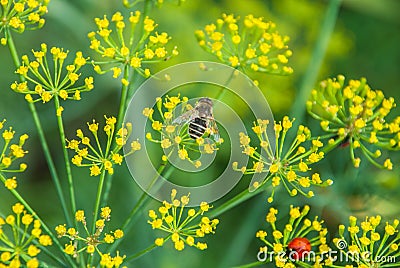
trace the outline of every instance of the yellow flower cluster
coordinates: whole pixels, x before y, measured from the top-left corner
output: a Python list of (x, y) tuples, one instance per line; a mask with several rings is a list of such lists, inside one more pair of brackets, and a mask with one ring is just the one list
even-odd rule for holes
[[(2, 132), (2, 139), (5, 140), (1, 150), (0, 159), (0, 178), (3, 183), (7, 189), (11, 190), (16, 188), (17, 184), (16, 177), (6, 178), (4, 174), (6, 172), (22, 172), (26, 170), (28, 164), (20, 163), (18, 169), (11, 167), (12, 163), (19, 159), (24, 157), (27, 152), (22, 148), (28, 138), (28, 134), (24, 134), (19, 137), (19, 143), (14, 143), (12, 142), (15, 137), (15, 132), (11, 127)], [(2, 129), (6, 120), (0, 121), (0, 129)]]
[[(20, 0), (16, 1), (8, 0), (0, 0), (0, 34), (8, 28), (21, 33), (27, 30), (32, 30), (40, 28), (44, 25), (45, 21), (41, 16), (47, 13), (47, 7), (50, 1), (51, 0)], [(5, 37), (1, 38), (1, 45), (6, 45), (7, 41)]]
[[(395, 106), (394, 99), (385, 97), (382, 91), (371, 89), (364, 77), (359, 80), (350, 80), (347, 86), (345, 83), (345, 77), (340, 74), (337, 78), (324, 80), (320, 83), (318, 88), (313, 90), (307, 105), (307, 109), (310, 115), (320, 121), (321, 128), (328, 133), (329, 144), (332, 149), (338, 146), (344, 147), (349, 145), (351, 158), (355, 167), (359, 167), (361, 159), (355, 156), (356, 149), (360, 150), (369, 161), (378, 167), (390, 170), (393, 168), (392, 161), (388, 158), (378, 163), (377, 159), (383, 154), (380, 149), (393, 150), (400, 150), (400, 116), (396, 117), (393, 121), (388, 122), (385, 118)], [(372, 151), (371, 144), (376, 150)]]
[[(115, 127), (116, 123), (116, 118), (112, 116), (110, 117), (105, 116), (105, 125), (103, 129), (107, 137), (106, 144), (101, 145), (98, 134), (99, 125), (94, 119), (92, 123), (87, 123), (89, 130), (94, 138), (94, 141), (87, 136), (86, 137), (81, 129), (76, 130), (76, 136), (81, 140), (79, 141), (74, 139), (70, 141), (67, 140), (67, 148), (75, 151), (76, 153), (72, 159), (73, 164), (79, 167), (90, 167), (90, 176), (97, 176), (106, 171), (110, 174), (114, 174), (114, 165), (121, 165), (125, 157), (141, 149), (141, 144), (137, 141), (133, 141), (131, 144), (131, 151), (124, 155), (119, 153), (124, 145), (125, 145), (131, 133), (132, 128), (132, 124), (128, 123), (124, 126), (116, 131)], [(111, 149), (113, 138), (115, 136), (115, 146)], [(84, 159), (88, 162), (83, 163)]]
[[(281, 228), (276, 225), (278, 210), (271, 207), (266, 217), (266, 221), (271, 227), (269, 232), (260, 229), (255, 235), (266, 245), (259, 248), (259, 255), (271, 256), (272, 253), (273, 258), (266, 258), (266, 262), (274, 260), (276, 267), (294, 268), (299, 266), (306, 267), (319, 267), (311, 264), (317, 262), (323, 254), (330, 251), (326, 241), (327, 229), (323, 225), (324, 221), (320, 220), (316, 216), (313, 221), (306, 217), (311, 207), (305, 206), (301, 211), (299, 207), (290, 206), (289, 219), (287, 223), (279, 225)], [(307, 256), (313, 250), (313, 258), (308, 259)]]
[[(131, 12), (127, 21), (120, 12), (116, 12), (111, 18), (112, 27), (107, 16), (94, 19), (99, 31), (89, 33), (88, 36), (91, 41), (90, 48), (98, 53), (102, 56), (103, 60), (98, 62), (94, 62), (94, 68), (96, 72), (101, 73), (112, 71), (114, 78), (118, 78), (124, 69), (131, 67), (145, 77), (149, 77), (151, 73), (149, 69), (145, 68), (145, 64), (161, 62), (166, 60), (173, 56), (178, 55), (176, 48), (169, 52), (166, 47), (171, 37), (165, 32), (159, 33), (154, 31), (157, 26), (154, 20), (147, 17), (143, 18), (143, 25), (141, 22), (141, 12)], [(111, 66), (103, 71), (100, 65), (106, 65)], [(130, 82), (123, 78), (122, 84), (126, 85)]]
[(211, 208), (209, 204), (205, 202), (202, 202), (198, 211), (192, 208), (185, 211), (185, 207), (189, 202), (189, 194), (180, 198), (180, 200), (176, 198), (177, 191), (174, 188), (171, 193), (171, 203), (164, 201), (162, 206), (158, 207), (158, 213), (153, 210), (149, 210), (149, 217), (152, 219), (147, 222), (152, 226), (153, 229), (158, 229), (169, 234), (167, 237), (160, 237), (155, 240), (155, 245), (162, 246), (167, 240), (171, 239), (176, 250), (180, 251), (184, 249), (185, 245), (195, 247), (201, 250), (205, 250), (207, 247), (207, 243), (198, 242), (196, 243), (195, 238), (201, 238), (208, 234), (214, 233), (219, 220), (217, 219), (211, 219), (202, 215)]
[(277, 74), (289, 74), (293, 73), (293, 69), (287, 65), (289, 57), (292, 55), (292, 51), (288, 49), (287, 43), (290, 37), (280, 35), (276, 30), (276, 24), (270, 21), (268, 22), (261, 17), (257, 18), (252, 15), (247, 15), (241, 22), (239, 17), (232, 15), (223, 14), (221, 18), (214, 23), (205, 26), (203, 30), (197, 30), (195, 34), (198, 40), (199, 44), (204, 50), (217, 56), (219, 60), (233, 67), (238, 68), (247, 73), (247, 71)]
[[(163, 99), (158, 97), (156, 102), (157, 113), (155, 114), (153, 108), (145, 108), (143, 111), (143, 115), (149, 118), (153, 130), (157, 132), (159, 139), (155, 139), (150, 131), (146, 134), (146, 138), (151, 141), (160, 144), (161, 148), (168, 151), (167, 155), (163, 155), (162, 160), (165, 161), (175, 153), (179, 159), (188, 161), (194, 165), (197, 169), (202, 164), (200, 160), (191, 160), (199, 157), (199, 153), (212, 154), (217, 150), (216, 143), (209, 143), (205, 138), (210, 134), (211, 130), (207, 129), (202, 137), (195, 140), (191, 138), (188, 132), (188, 128), (189, 122), (179, 124), (173, 123), (174, 118), (180, 116), (193, 109), (193, 106), (188, 103), (188, 97), (171, 96), (167, 96)], [(178, 114), (176, 114), (176, 109), (180, 110)], [(220, 138), (219, 143), (224, 142)], [(178, 104), (181, 106), (177, 108)]]
[[(81, 52), (77, 52), (73, 62), (64, 68), (64, 64), (69, 52), (65, 52), (62, 48), (52, 47), (50, 51), (53, 63), (53, 70), (49, 69), (48, 49), (47, 45), (43, 43), (40, 51), (33, 51), (34, 60), (29, 60), (27, 55), (22, 56), (23, 65), (16, 70), (16, 73), (24, 77), (26, 81), (20, 82), (14, 82), (10, 88), (16, 92), (25, 94), (25, 99), (29, 102), (36, 102), (41, 100), (44, 103), (48, 102), (54, 97), (60, 98), (64, 100), (70, 99), (77, 100), (81, 99), (80, 93), (83, 92), (93, 90), (93, 77), (86, 77), (83, 84), (77, 87), (76, 83), (82, 74), (78, 73), (82, 66), (86, 64), (86, 59), (83, 57)], [(57, 115), (60, 116), (62, 111), (57, 111)]]
[[(12, 208), (13, 213), (4, 218), (0, 217), (0, 267), (9, 267), (18, 268), (20, 267), (35, 268), (39, 267), (39, 262), (37, 258), (38, 254), (42, 251), (38, 248), (37, 244), (44, 247), (51, 246), (52, 242), (50, 236), (43, 234), (40, 221), (34, 218), (34, 216), (28, 213), (23, 205), (17, 202)], [(10, 228), (12, 232), (8, 233), (7, 228)], [(13, 234), (10, 237), (9, 234)]]
[[(332, 184), (331, 180), (322, 181), (318, 173), (314, 173), (310, 176), (304, 175), (311, 170), (310, 165), (318, 162), (324, 157), (324, 153), (318, 150), (324, 145), (319, 139), (311, 139), (311, 132), (307, 127), (300, 125), (297, 131), (297, 135), (293, 141), (289, 142), (290, 146), (285, 144), (286, 133), (292, 128), (293, 119), (291, 121), (286, 115), (281, 122), (274, 122), (275, 140), (271, 141), (267, 133), (267, 128), (269, 124), (268, 120), (263, 120), (259, 119), (252, 129), (258, 139), (257, 143), (261, 148), (261, 153), (257, 152), (257, 148), (251, 145), (251, 138), (243, 133), (239, 133), (240, 139), (240, 143), (244, 153), (254, 160), (252, 168), (240, 167), (239, 169), (237, 161), (233, 163), (233, 169), (240, 171), (244, 174), (269, 173), (261, 184), (256, 181), (252, 187), (257, 188), (270, 181), (273, 188), (271, 196), (268, 198), (268, 202), (272, 202), (276, 187), (282, 184), (291, 196), (296, 196), (299, 192), (307, 197), (311, 197), (315, 194), (311, 190), (307, 192), (302, 189), (307, 189), (311, 186), (327, 186)], [(304, 147), (306, 142), (312, 142), (308, 148)], [(275, 146), (275, 152), (271, 149)]]
[(400, 256), (399, 245), (399, 229), (398, 231), (399, 220), (395, 219), (391, 224), (388, 222), (381, 224), (381, 216), (378, 215), (374, 217), (367, 217), (359, 225), (357, 222), (357, 218), (353, 216), (349, 217), (349, 226), (341, 225), (339, 227), (339, 238), (335, 238), (333, 241), (341, 252), (345, 252), (348, 257), (348, 265), (344, 266), (334, 266), (347, 268), (356, 267), (362, 268), (377, 267), (395, 267), (399, 261), (395, 259)]
[(124, 237), (124, 232), (120, 229), (108, 233), (104, 233), (106, 222), (110, 221), (111, 213), (111, 209), (108, 207), (102, 207), (100, 214), (101, 218), (96, 221), (95, 226), (95, 232), (91, 235), (88, 230), (85, 214), (83, 210), (76, 211), (75, 216), (75, 220), (83, 225), (84, 229), (82, 233), (73, 227), (67, 228), (65, 224), (59, 225), (54, 229), (59, 237), (66, 237), (70, 240), (69, 244), (65, 244), (64, 252), (67, 254), (77, 258), (80, 253), (86, 251), (87, 254), (93, 254), (96, 252), (101, 256), (100, 265), (102, 267), (118, 267), (123, 263), (125, 256), (121, 256), (117, 253), (116, 257), (111, 257), (109, 253), (102, 254), (100, 246), (104, 244), (112, 244), (117, 239)]

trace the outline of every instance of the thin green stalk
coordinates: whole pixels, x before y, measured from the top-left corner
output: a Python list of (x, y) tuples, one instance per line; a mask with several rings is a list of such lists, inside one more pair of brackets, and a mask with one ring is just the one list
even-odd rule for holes
[(258, 188), (254, 191), (250, 193), (248, 189), (246, 189), (237, 195), (227, 201), (211, 211), (208, 215), (210, 218), (214, 218), (220, 215), (234, 207), (238, 205), (256, 195), (262, 192), (263, 188), (262, 186)]
[[(225, 94), (227, 90), (223, 85), (221, 88), (220, 86), (220, 90), (219, 92), (216, 96), (215, 99), (219, 100), (222, 99), (222, 98)], [(234, 69), (228, 79), (225, 83), (225, 87), (226, 86), (230, 83), (233, 78), (235, 73), (237, 70), (238, 69)]]
[[(126, 105), (128, 89), (129, 89), (129, 85), (123, 85), (122, 88), (121, 92), (121, 96), (118, 114), (117, 119), (116, 129), (119, 129), (122, 125), (122, 124), (124, 117)], [(133, 80), (131, 79), (133, 78), (129, 79), (130, 73), (130, 68), (128, 64), (127, 63), (124, 67), (124, 74), (123, 79), (128, 80), (126, 81)]]
[(102, 172), (101, 172), (99, 181), (97, 193), (94, 210), (93, 214), (92, 233), (92, 235), (95, 231), (96, 227), (96, 223), (100, 206), (101, 199), (102, 195), (103, 188), (106, 172), (107, 171), (103, 168)]
[[(148, 0), (145, 0), (143, 13), (142, 20), (144, 20), (144, 19), (149, 13), (152, 7), (151, 4), (152, 6), (152, 1)], [(144, 27), (140, 28), (143, 29), (143, 28)], [(142, 36), (142, 33), (141, 34)]]
[[(60, 264), (64, 265), (64, 267), (68, 267), (64, 263), (59, 257), (55, 256), (55, 254), (45, 247), (41, 245), (40, 244), (39, 242), (35, 242), (35, 243), (40, 249), (42, 251), (48, 256), (55, 261)], [(40, 262), (42, 263), (43, 261), (41, 260)]]
[[(47, 142), (41, 123), (40, 119), (36, 110), (34, 103), (28, 103), (29, 108), (33, 118), (36, 128), (38, 132), (39, 139), (44, 153), (46, 161), (48, 165), (52, 180), (55, 185), (56, 191), (61, 203), (61, 205), (67, 224), (70, 225), (72, 224), (71, 218), (66, 203), (65, 197), (61, 187), (60, 180), (55, 167)], [(19, 57), (11, 34), (8, 28), (6, 31), (7, 43), (13, 60), (16, 67), (18, 68), (20, 65)], [(26, 79), (22, 76), (19, 77), (22, 82)]]
[(235, 235), (227, 246), (226, 249), (226, 254), (222, 254), (222, 257), (219, 263), (219, 267), (230, 267), (232, 264), (240, 262), (243, 258), (245, 251), (243, 251), (243, 248), (248, 248), (250, 245), (255, 233), (254, 231), (258, 226), (259, 220), (265, 212), (265, 207), (264, 202), (260, 201), (263, 196), (258, 196), (246, 214), (238, 228), (235, 231)]
[(125, 262), (129, 262), (130, 261), (138, 258), (148, 253), (158, 246), (154, 244), (152, 244), (152, 245), (143, 250), (138, 252), (135, 254), (130, 256), (125, 259)]
[[(131, 92), (133, 88), (132, 86), (130, 89), (129, 85), (122, 85), (121, 96), (117, 120), (116, 128), (119, 129), (122, 125), (126, 109), (126, 105), (128, 97), (132, 96), (133, 92)], [(109, 194), (112, 186), (112, 179), (113, 179), (111, 175), (107, 174), (106, 179), (106, 184), (103, 199), (103, 205), (107, 204), (109, 198)], [(130, 68), (127, 63), (124, 67), (124, 73), (123, 78), (131, 83), (133, 79), (135, 71), (132, 72), (132, 77), (130, 77)], [(144, 19), (147, 15), (151, 7), (151, 3), (149, 0), (145, 0), (144, 7), (143, 16), (141, 16), (142, 24)], [(141, 31), (140, 35), (144, 34)], [(143, 30), (143, 27), (139, 28)], [(142, 49), (142, 47), (139, 48)]]
[(325, 55), (329, 42), (331, 36), (335, 26), (341, 4), (341, 0), (330, 0), (321, 28), (311, 58), (302, 81), (298, 93), (297, 91), (296, 101), (293, 106), (291, 112), (291, 116), (296, 118), (298, 122), (302, 122), (305, 115), (305, 104), (310, 94), (311, 90), (315, 83)]
[[(57, 116), (57, 120), (62, 148), (66, 170), (68, 183), (69, 186), (70, 200), (71, 209), (74, 213), (76, 210), (75, 192), (74, 188), (71, 169), (66, 144), (66, 140), (64, 128), (62, 118), (62, 116)], [(55, 111), (57, 111), (60, 107), (59, 98), (56, 94), (54, 98), (55, 106)], [(75, 228), (76, 226), (76, 221), (75, 223)]]
[(103, 198), (101, 204), (101, 206), (106, 206), (108, 202), (109, 197), (112, 185), (113, 176), (109, 174), (106, 174), (105, 183), (106, 181), (105, 188)]
[[(145, 40), (144, 29), (143, 27), (144, 21), (144, 20), (149, 13), (152, 7), (152, 1), (148, 0), (144, 0), (143, 13), (143, 14), (140, 19), (140, 25), (139, 29), (138, 36), (142, 36), (144, 39), (140, 40), (138, 44), (137, 45), (136, 50), (139, 51), (143, 49), (145, 44), (141, 41)], [(130, 99), (134, 93), (133, 91), (139, 87), (133, 87), (133, 86), (128, 89), (127, 99), (128, 98)], [(130, 81), (131, 83), (136, 82), (131, 79)], [(132, 41), (129, 43), (133, 43), (133, 39)], [(142, 63), (145, 63), (145, 61), (142, 61)], [(140, 80), (135, 80), (138, 81)], [(140, 47), (139, 45), (140, 43)]]
[(265, 262), (257, 261), (255, 262), (243, 265), (238, 266), (234, 266), (234, 268), (247, 268), (260, 266), (265, 264)]
[[(122, 230), (126, 233), (130, 230), (133, 225), (134, 221), (137, 217), (138, 213), (137, 213), (140, 208), (144, 205), (144, 201), (148, 198), (147, 191), (143, 191), (143, 192), (139, 199), (136, 203), (134, 207), (132, 209), (127, 218), (121, 227)], [(148, 190), (152, 188), (152, 187), (165, 169), (166, 168), (166, 164), (167, 163), (163, 162), (157, 171), (157, 175), (154, 176), (150, 184), (147, 189)], [(112, 245), (108, 251), (112, 252), (116, 249), (119, 244), (124, 239), (117, 239)], [(166, 177), (170, 174), (165, 174), (165, 178)], [(170, 169), (167, 171), (171, 171), (174, 169)]]
[[(96, 229), (96, 222), (98, 218), (99, 208), (100, 210), (100, 205), (102, 197), (103, 188), (106, 174), (106, 170), (103, 168), (101, 173), (100, 175), (98, 187), (96, 197), (95, 205), (93, 213), (93, 217), (92, 228), (91, 234), (94, 234)], [(87, 261), (88, 264), (91, 268), (93, 260), (93, 256), (91, 255), (89, 255)]]
[[(129, 85), (122, 85), (120, 104), (118, 113), (117, 120), (116, 128), (117, 130), (122, 127), (122, 123), (124, 118), (127, 98), (129, 87)], [(102, 204), (102, 205), (106, 205), (108, 201), (109, 197), (109, 195), (112, 185), (113, 176), (107, 174), (105, 179), (106, 183), (104, 193)], [(129, 81), (129, 65), (125, 65), (124, 68), (124, 76), (123, 78), (128, 81)]]
[[(41, 226), (45, 231), (51, 238), (54, 243), (56, 244), (60, 251), (60, 252), (64, 252), (64, 250), (57, 238), (46, 224), (30, 206), (25, 200), (15, 189), (11, 189), (10, 191), (19, 202), (25, 207), (28, 212), (32, 214), (35, 218), (39, 220), (41, 224)], [(70, 256), (66, 254), (64, 254), (65, 259), (71, 264), (73, 265), (74, 264)], [(0, 173), (0, 179), (4, 184), (6, 179), (6, 178)], [(60, 264), (64, 266), (66, 265), (57, 258), (56, 262), (57, 260)]]
[[(153, 243), (148, 247), (126, 258), (125, 261), (128, 262), (138, 258), (148, 253), (157, 247), (159, 247)], [(170, 239), (172, 235), (170, 235), (165, 238), (164, 239), (164, 243)]]

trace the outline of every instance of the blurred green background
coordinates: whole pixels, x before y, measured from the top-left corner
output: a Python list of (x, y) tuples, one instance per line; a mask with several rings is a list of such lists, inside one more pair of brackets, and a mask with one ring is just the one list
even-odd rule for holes
[[(327, 6), (328, 1), (316, 0), (250, 0), (246, 1), (212, 0), (188, 0), (178, 7), (177, 1), (166, 1), (162, 6), (152, 8), (149, 14), (159, 25), (157, 31), (166, 31), (173, 37), (172, 42), (178, 46), (180, 55), (172, 60), (157, 66), (158, 70), (182, 62), (196, 60), (217, 60), (198, 46), (193, 32), (216, 20), (223, 13), (233, 13), (242, 17), (250, 13), (276, 22), (278, 31), (291, 37), (289, 45), (294, 53), (290, 60), (295, 72), (291, 77), (258, 76), (260, 87), (271, 105), (275, 118), (279, 120), (291, 110), (311, 56)], [(372, 88), (383, 90), (386, 96), (391, 96), (400, 101), (400, 17), (398, 13), (400, 2), (396, 0), (345, 0), (342, 4), (337, 23), (321, 68), (317, 81), (343, 73), (348, 80), (366, 77)], [(346, 223), (349, 215), (362, 216), (380, 214), (387, 220), (400, 216), (399, 153), (392, 153), (393, 171), (381, 171), (364, 161), (359, 169), (352, 168), (348, 149), (336, 149), (315, 167), (324, 179), (332, 178), (335, 184), (327, 189), (317, 190), (314, 198), (290, 198), (284, 191), (277, 193), (273, 205), (286, 214), (289, 204), (300, 205), (307, 203), (312, 206), (312, 213), (324, 218), (333, 235), (339, 223)], [(255, 261), (258, 248), (263, 245), (255, 237), (255, 232), (261, 228), (266, 228), (265, 215), (269, 208), (266, 199), (269, 192), (255, 197), (221, 216), (216, 234), (207, 239), (209, 249), (203, 251), (187, 248), (182, 252), (176, 252), (169, 243), (135, 261), (131, 266), (142, 267), (226, 267)], [(64, 222), (58, 201), (28, 108), (23, 98), (10, 90), (10, 84), (19, 78), (14, 74), (14, 67), (7, 47), (0, 47), (0, 119), (7, 118), (7, 126), (12, 125), (19, 134), (28, 133), (30, 137), (27, 144), (29, 153), (25, 159), (29, 166), (26, 172), (18, 175), (19, 190), (51, 227)], [(19, 55), (27, 54), (33, 49), (37, 50), (44, 41), (50, 46), (60, 46), (73, 52), (82, 50), (84, 55), (93, 57), (86, 34), (95, 29), (94, 17), (110, 16), (117, 11), (127, 12), (117, 0), (100, 1), (96, 0), (52, 0), (44, 29), (14, 35)], [(119, 82), (107, 75), (101, 76), (95, 75), (95, 89), (89, 93), (83, 93), (81, 102), (66, 102), (64, 115), (67, 137), (74, 138), (76, 129), (83, 127), (94, 118), (101, 122), (104, 114), (117, 114), (120, 89)], [(113, 211), (110, 227), (117, 229), (141, 193), (125, 166), (117, 168), (109, 204)], [(120, 249), (122, 254), (130, 255), (150, 245), (156, 236), (147, 223), (147, 209), (157, 206), (155, 202), (148, 205)], [(54, 117), (54, 107), (50, 104), (37, 104), (54, 159), (66, 187), (63, 170), (63, 160)], [(72, 167), (77, 193), (78, 208), (92, 211), (97, 187), (97, 178), (89, 177), (87, 169)], [(16, 200), (1, 186), (0, 191), (0, 212), (10, 213), (10, 206)], [(321, 133), (317, 122), (307, 117), (306, 122), (315, 133)], [(208, 178), (220, 170), (221, 166), (215, 164), (213, 170), (205, 171), (203, 177)], [(242, 182), (228, 195), (231, 196), (248, 186)], [(396, 108), (390, 117), (399, 116)], [(220, 157), (224, 158), (224, 151), (220, 150)], [(134, 8), (143, 9), (142, 3)], [(90, 66), (85, 71), (92, 72)]]

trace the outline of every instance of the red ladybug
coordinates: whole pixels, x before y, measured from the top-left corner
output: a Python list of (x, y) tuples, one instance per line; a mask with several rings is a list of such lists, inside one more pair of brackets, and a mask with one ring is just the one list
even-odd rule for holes
[(293, 260), (297, 260), (302, 259), (306, 252), (310, 252), (311, 250), (311, 244), (309, 240), (305, 238), (299, 237), (298, 238), (294, 238), (288, 245), (288, 249), (292, 252), (289, 253), (289, 257), (293, 259)]

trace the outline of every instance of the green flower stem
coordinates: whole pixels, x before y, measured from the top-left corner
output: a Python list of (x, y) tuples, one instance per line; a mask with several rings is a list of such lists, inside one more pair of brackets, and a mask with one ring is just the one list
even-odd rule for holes
[(313, 268), (313, 266), (309, 264), (305, 263), (301, 261), (299, 261), (296, 263), (300, 266), (298, 267), (312, 268)]
[[(115, 137), (115, 133), (117, 133), (118, 129), (122, 127), (122, 124), (126, 108), (126, 102), (129, 89), (129, 85), (122, 85), (120, 104), (117, 118), (116, 131), (114, 133), (113, 141)], [(102, 205), (106, 205), (108, 201), (109, 197), (110, 189), (111, 191), (113, 177), (111, 175), (107, 174), (105, 179), (106, 183), (103, 198)], [(122, 77), (128, 81), (129, 81), (129, 65), (125, 65), (124, 68), (124, 77)]]
[(252, 203), (247, 212), (241, 215), (245, 216), (240, 223), (240, 227), (235, 230), (235, 236), (229, 245), (227, 245), (225, 251), (228, 254), (223, 254), (219, 263), (219, 267), (229, 267), (233, 264), (238, 263), (242, 260), (245, 253), (242, 248), (249, 248), (254, 238), (254, 230), (259, 227), (259, 219), (265, 215), (265, 207), (264, 203), (261, 199), (265, 200), (263, 196), (258, 195)]
[(126, 6), (124, 7), (131, 8), (137, 4), (144, 1), (145, 0), (137, 0), (132, 3), (129, 3), (129, 2), (126, 4), (123, 5)]
[(296, 101), (293, 106), (291, 112), (291, 116), (296, 118), (299, 122), (303, 122), (303, 119), (305, 115), (305, 110), (304, 106), (310, 94), (312, 88), (315, 83), (325, 55), (329, 42), (331, 36), (335, 26), (339, 11), (340, 6), (342, 0), (330, 0), (328, 5), (325, 17), (322, 23), (318, 38), (315, 45), (311, 58), (302, 81), (298, 93), (297, 91)]
[(143, 14), (142, 19), (144, 22), (144, 19), (148, 14), (150, 11), (152, 7), (152, 1), (150, 0), (145, 0)]
[[(55, 185), (56, 191), (61, 203), (61, 206), (63, 210), (64, 216), (68, 225), (72, 225), (70, 214), (67, 207), (65, 198), (61, 186), (59, 177), (56, 170), (54, 162), (50, 153), (46, 138), (42, 127), (41, 122), (35, 107), (34, 103), (28, 103), (29, 108), (33, 118), (39, 137), (40, 142), (45, 156), (46, 161), (48, 165), (52, 180)], [(8, 27), (6, 31), (7, 42), (12, 58), (17, 69), (20, 65), (19, 57), (11, 34)], [(22, 82), (26, 79), (22, 76), (19, 77)]]
[[(24, 205), (24, 206), (29, 213), (33, 215), (33, 217), (39, 220), (41, 224), (41, 226), (45, 231), (51, 238), (57, 246), (59, 248), (60, 252), (64, 252), (64, 250), (57, 238), (52, 232), (48, 226), (45, 223), (23, 198), (15, 189), (11, 189), (10, 191), (19, 202)], [(53, 259), (58, 262), (65, 267), (65, 263), (55, 256), (52, 256)], [(68, 262), (73, 265), (74, 264), (70, 256), (65, 254), (64, 255), (65, 257)], [(0, 172), (0, 179), (4, 184), (6, 180), (6, 179)]]
[(249, 263), (244, 265), (236, 266), (233, 267), (235, 268), (247, 268), (260, 266), (265, 264), (266, 262), (257, 261), (255, 262)]
[[(95, 205), (93, 213), (92, 232), (90, 233), (94, 234), (96, 229), (96, 222), (98, 218), (98, 213), (100, 208), (100, 204), (102, 197), (103, 188), (106, 175), (106, 170), (103, 168), (100, 175), (99, 181), (96, 198)], [(92, 266), (93, 258), (93, 257), (90, 253), (87, 260), (88, 265), (91, 267)], [(82, 261), (82, 265), (84, 264)]]
[[(148, 253), (154, 249), (158, 247), (157, 245), (153, 244), (143, 250), (140, 251), (126, 258), (125, 261), (128, 262), (138, 258)], [(169, 235), (164, 239), (164, 243), (170, 239), (172, 235)]]
[(263, 187), (261, 186), (254, 191), (249, 193), (248, 189), (246, 189), (237, 195), (220, 205), (216, 208), (210, 211), (209, 216), (210, 218), (214, 218), (224, 213), (234, 207), (240, 204), (254, 196), (262, 192)]
[[(219, 92), (215, 97), (215, 99), (219, 100), (222, 99), (222, 98), (225, 94), (227, 90), (223, 85), (221, 88), (220, 86), (220, 90)], [(228, 79), (225, 83), (225, 85), (228, 85), (231, 81), (235, 75), (235, 73), (237, 70), (238, 69), (234, 69)]]
[(104, 183), (106, 172), (107, 171), (103, 168), (102, 172), (101, 172), (99, 181), (97, 193), (94, 210), (93, 214), (92, 233), (93, 234), (94, 234), (96, 227), (96, 223), (100, 206), (100, 205), (102, 194)]
[[(145, 16), (146, 17), (150, 11), (152, 7), (152, 1), (148, 0), (139, 0), (141, 1), (140, 2), (144, 2), (143, 11), (143, 13), (140, 18), (140, 26), (138, 36), (142, 36), (142, 41), (141, 39), (137, 45), (137, 47), (133, 50), (135, 51), (143, 50), (144, 46), (143, 40), (144, 41), (146, 36), (148, 36), (144, 34), (144, 28), (143, 28)], [(127, 98), (131, 98), (134, 93), (134, 91), (139, 87), (130, 87), (128, 90)], [(135, 1), (131, 6), (131, 7), (135, 5), (139, 2), (139, 1)], [(133, 43), (133, 38), (130, 42), (131, 46)], [(132, 78), (129, 82), (134, 82)], [(142, 63), (146, 63), (143, 60)]]
[[(122, 226), (121, 228), (126, 234), (133, 226), (134, 220), (137, 218), (139, 209), (143, 206), (147, 198), (148, 201), (148, 198), (147, 191), (143, 191), (143, 192), (139, 199), (134, 206)], [(166, 167), (166, 162), (162, 162), (160, 166), (157, 171), (157, 175), (155, 175), (151, 181), (150, 185), (148, 186), (147, 190), (150, 190), (165, 169)], [(117, 239), (112, 245), (109, 250), (109, 252), (113, 252), (117, 247), (119, 244), (124, 239)], [(168, 169), (165, 175), (163, 176), (168, 177), (169, 175), (173, 169)]]
[[(75, 212), (76, 210), (75, 192), (74, 188), (71, 169), (70, 162), (68, 155), (66, 144), (66, 140), (64, 128), (62, 118), (62, 116), (57, 116), (57, 121), (59, 129), (60, 139), (62, 147), (65, 165), (67, 174), (67, 178), (69, 187), (71, 211)], [(58, 95), (55, 95), (54, 100), (55, 104), (55, 108), (56, 112), (60, 107), (60, 104)], [(76, 220), (75, 222), (75, 228), (76, 226)]]
[(398, 263), (396, 262), (397, 263), (392, 263), (386, 264), (386, 263), (380, 267), (398, 267)]
[[(41, 245), (37, 242), (34, 243), (40, 248), (41, 252), (42, 251), (48, 256), (61, 265), (63, 265), (64, 267), (68, 267), (67, 266), (61, 259), (56, 256), (55, 255), (55, 254), (45, 247)], [(58, 267), (56, 266), (50, 266), (48, 265), (44, 267)], [(40, 263), (46, 263), (42, 260), (40, 260)]]
[[(118, 114), (117, 119), (116, 129), (118, 130), (122, 125), (122, 124), (124, 117), (126, 105), (128, 89), (129, 89), (129, 85), (123, 85), (122, 88), (121, 92), (121, 96)], [(129, 65), (127, 63), (124, 67), (124, 72), (123, 79), (128, 80), (126, 81), (133, 80), (131, 79), (133, 78), (129, 79), (130, 73)]]
[(158, 247), (157, 245), (153, 244), (151, 245), (145, 249), (142, 250), (130, 256), (125, 259), (126, 262), (136, 259), (148, 253), (154, 249)]
[[(164, 170), (165, 170), (166, 164), (167, 163), (163, 162), (157, 172), (157, 175), (155, 175), (147, 189), (147, 191), (145, 191), (142, 194), (135, 206), (132, 210), (128, 218), (124, 223), (122, 226), (123, 231), (124, 230), (129, 230), (132, 226), (132, 221), (134, 218), (133, 216), (135, 215), (137, 211), (141, 208), (148, 196), (147, 192), (151, 189)], [(174, 169), (168, 169), (166, 173), (163, 176), (168, 177), (169, 175), (173, 170)]]
[(105, 183), (105, 188), (101, 204), (101, 206), (106, 206), (108, 202), (109, 197), (112, 185), (113, 176), (109, 174), (106, 174), (105, 180), (106, 184)]

